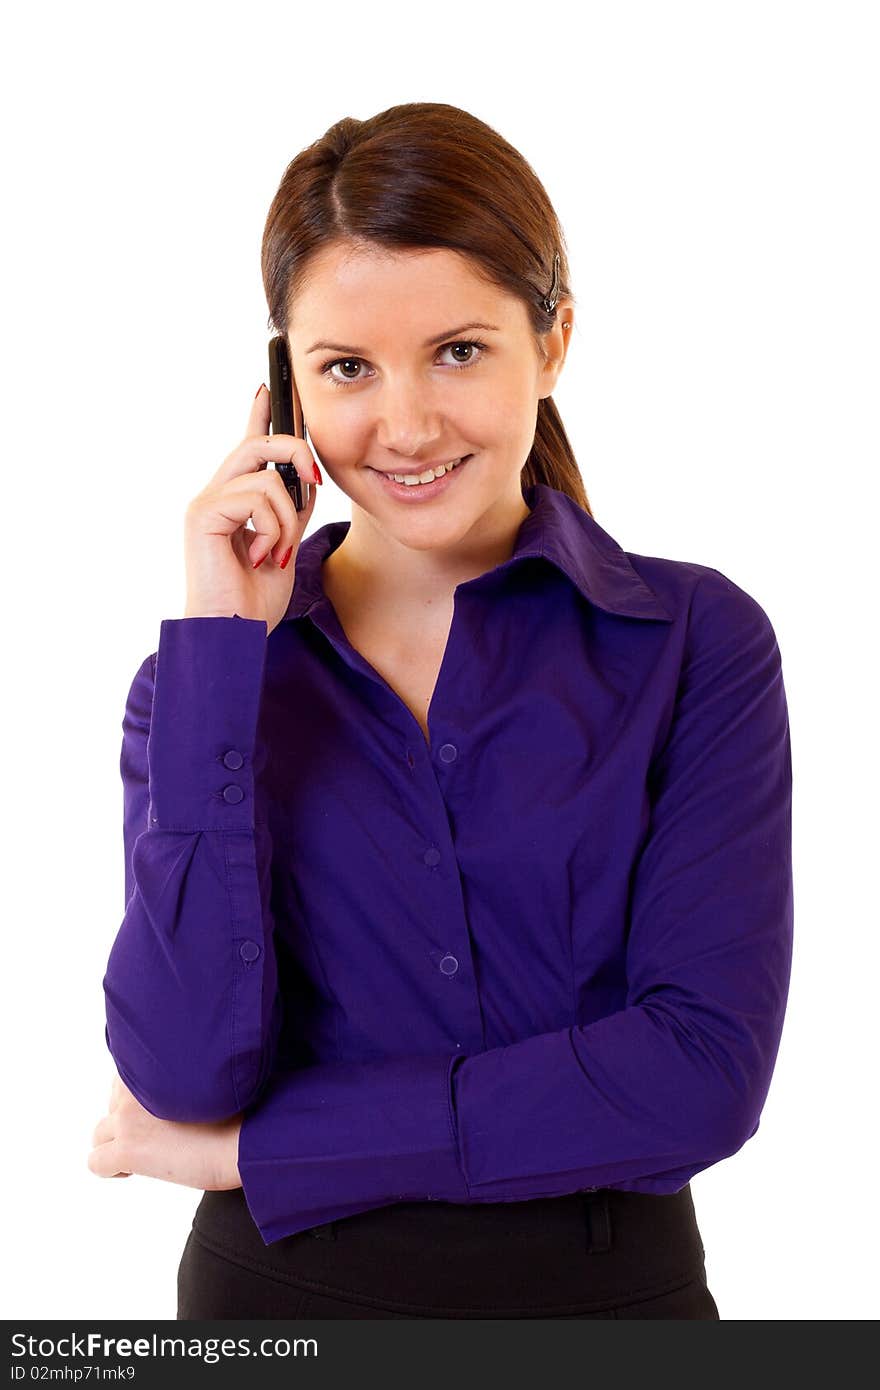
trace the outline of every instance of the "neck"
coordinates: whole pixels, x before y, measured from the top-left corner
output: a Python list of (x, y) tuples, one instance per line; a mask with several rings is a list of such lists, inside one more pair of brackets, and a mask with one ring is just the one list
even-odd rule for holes
[(416, 613), (430, 608), (437, 613), (450, 600), (457, 585), (490, 570), (510, 558), (520, 526), (530, 513), (517, 481), (516, 495), (498, 500), (454, 546), (416, 549), (403, 543), (378, 526), (374, 518), (353, 502), (351, 525), (343, 541), (324, 563), (325, 578), (329, 569), (334, 585), (342, 585), (372, 610), (399, 613)]

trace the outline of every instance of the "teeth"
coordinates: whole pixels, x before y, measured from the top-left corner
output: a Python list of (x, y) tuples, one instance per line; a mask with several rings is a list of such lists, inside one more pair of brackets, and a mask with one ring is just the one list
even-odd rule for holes
[(458, 466), (462, 459), (457, 459), (446, 465), (440, 465), (435, 470), (430, 469), (420, 475), (406, 475), (388, 474), (392, 479), (407, 486), (415, 486), (431, 482)]

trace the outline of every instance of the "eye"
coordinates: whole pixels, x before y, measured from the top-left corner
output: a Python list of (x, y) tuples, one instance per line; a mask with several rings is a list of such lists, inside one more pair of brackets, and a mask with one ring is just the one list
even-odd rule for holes
[[(457, 348), (476, 349), (476, 355), (472, 355), (465, 361), (453, 362), (449, 364), (454, 370), (465, 370), (480, 363), (488, 349), (486, 344), (478, 340), (460, 340), (444, 345), (437, 351), (441, 353)], [(363, 360), (356, 357), (348, 357), (329, 361), (321, 367), (321, 373), (327, 376), (329, 381), (336, 386), (348, 386), (364, 379), (361, 375), (342, 378), (333, 375), (332, 369), (338, 366), (347, 367), (354, 364), (359, 364)]]

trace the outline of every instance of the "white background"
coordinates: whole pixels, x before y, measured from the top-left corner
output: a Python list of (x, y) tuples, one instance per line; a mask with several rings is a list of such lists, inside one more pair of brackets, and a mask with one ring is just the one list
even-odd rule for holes
[[(723, 1320), (876, 1318), (877, 1165), (876, 1112), (876, 610), (878, 295), (877, 6), (851, 3), (612, 3), (571, 8), (501, 4), (300, 6), (285, 4), (19, 5), (6, 21), (1, 94), (4, 136), (3, 303), (4, 470), (4, 849), (4, 1256), (6, 1318), (175, 1318), (177, 1265), (200, 1193), (144, 1177), (102, 1181), (86, 1168), (92, 1130), (106, 1110), (114, 1065), (105, 1047), (102, 975), (124, 909), (120, 724), (132, 674), (158, 643), (160, 620), (184, 615), (183, 509), (242, 435), (256, 386), (266, 377), (267, 314), (258, 261), (265, 215), (288, 160), (344, 114), (363, 118), (398, 102), (432, 100), (463, 106), (498, 129), (535, 167), (560, 215), (569, 247), (578, 326), (555, 398), (576, 451), (596, 519), (626, 550), (713, 565), (756, 598), (772, 620), (782, 652), (793, 745), (796, 947), (789, 1007), (777, 1068), (758, 1133), (737, 1155), (695, 1177), (692, 1186), (712, 1290)], [(347, 498), (326, 481), (310, 529), (349, 515)]]

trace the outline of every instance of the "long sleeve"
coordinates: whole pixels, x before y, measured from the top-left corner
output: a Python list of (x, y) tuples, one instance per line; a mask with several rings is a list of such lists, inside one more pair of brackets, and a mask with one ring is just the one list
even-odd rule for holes
[(105, 1040), (124, 1083), (152, 1114), (180, 1121), (214, 1121), (236, 1114), (255, 1098), (270, 1071), (280, 1026), (280, 1005), (269, 898), (270, 839), (257, 805), (258, 721), (268, 634), (264, 623), (237, 617), (164, 620), (157, 653), (144, 661), (132, 681), (124, 715), (120, 768), (123, 784), (126, 906), (103, 979), (106, 1009)]
[(265, 1243), (363, 1208), (404, 1200), (513, 1201), (608, 1186), (659, 1193), (677, 1192), (698, 1172), (734, 1153), (756, 1132), (777, 1056), (789, 986), (793, 921), (791, 865), (791, 749), (780, 655), (772, 625), (757, 602), (715, 570), (707, 569), (692, 593), (680, 678), (669, 726), (649, 773), (650, 819), (629, 879), (625, 1007), (603, 1018), (478, 1052), (325, 1064), (271, 1077), (262, 1098), (243, 1116), (238, 1165), (246, 1199)]

